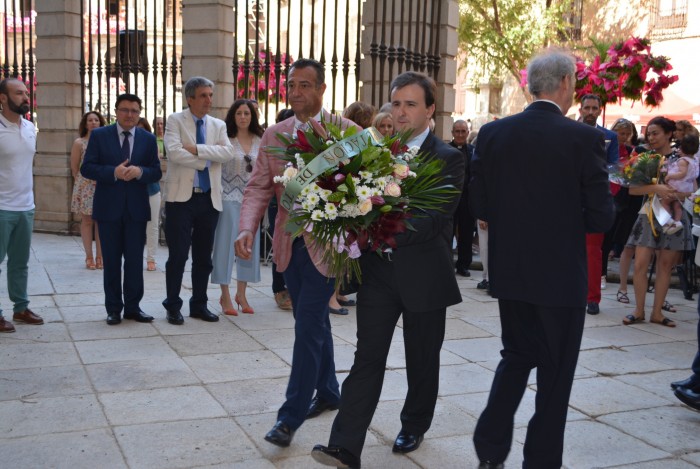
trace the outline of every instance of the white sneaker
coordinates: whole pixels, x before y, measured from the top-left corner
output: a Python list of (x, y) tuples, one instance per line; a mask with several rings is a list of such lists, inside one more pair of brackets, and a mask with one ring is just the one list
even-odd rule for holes
[(606, 281), (606, 276), (602, 276), (601, 279), (601, 290), (605, 290), (607, 286)]

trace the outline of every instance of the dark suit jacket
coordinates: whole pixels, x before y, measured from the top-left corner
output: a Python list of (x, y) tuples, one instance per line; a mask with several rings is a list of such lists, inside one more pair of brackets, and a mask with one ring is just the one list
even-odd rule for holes
[(136, 128), (130, 164), (142, 167), (143, 173), (140, 179), (128, 181), (116, 180), (114, 176), (115, 168), (123, 162), (121, 147), (116, 124), (92, 130), (81, 170), (82, 176), (97, 181), (93, 202), (93, 219), (100, 221), (113, 221), (122, 217), (126, 211), (133, 221), (150, 221), (150, 207), (148, 197), (147, 184), (159, 181), (162, 175), (155, 136), (140, 128)]
[(608, 145), (606, 152), (606, 159), (608, 164), (616, 164), (619, 159), (619, 145), (618, 140), (617, 133), (602, 126), (596, 125), (597, 129), (603, 132), (605, 140), (609, 140), (610, 142)]
[[(397, 248), (393, 250), (392, 256), (394, 281), (404, 305), (412, 312), (434, 311), (463, 301), (455, 278), (452, 255), (452, 220), (459, 201), (464, 180), (464, 156), (460, 151), (443, 142), (432, 133), (429, 133), (420, 149), (421, 153), (427, 152), (446, 162), (442, 172), (445, 184), (453, 185), (457, 191), (440, 210), (417, 213), (409, 221), (416, 231), (407, 231), (396, 236)], [(368, 252), (361, 256), (362, 269), (364, 273), (376, 267), (374, 263), (383, 262), (375, 252)]]
[(475, 216), (489, 223), (489, 250), (488, 267), (491, 293), (498, 299), (521, 301), (543, 306), (560, 307), (585, 307), (587, 291), (587, 270), (585, 232), (600, 233), (607, 231), (614, 219), (613, 205), (608, 182), (603, 133), (593, 127), (573, 121), (563, 116), (556, 105), (536, 100), (523, 112), (485, 125), (480, 130), (471, 167), (472, 175), (469, 190), (470, 209)]

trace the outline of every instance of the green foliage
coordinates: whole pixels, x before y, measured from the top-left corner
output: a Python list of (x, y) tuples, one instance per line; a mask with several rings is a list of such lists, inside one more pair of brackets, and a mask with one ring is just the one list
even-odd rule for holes
[(458, 30), (460, 48), (467, 54), (467, 64), (474, 77), (478, 80), (488, 77), (502, 79), (509, 75), (520, 82), (520, 70), (525, 69), (530, 58), (540, 49), (558, 41), (560, 34), (568, 27), (563, 14), (570, 6), (569, 0), (460, 0), (460, 22)]

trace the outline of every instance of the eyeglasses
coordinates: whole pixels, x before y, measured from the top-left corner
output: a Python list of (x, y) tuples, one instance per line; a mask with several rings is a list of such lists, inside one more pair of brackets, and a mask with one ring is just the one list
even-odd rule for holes
[(250, 173), (253, 169), (251, 156), (247, 155), (244, 155), (244, 159), (247, 164), (246, 165), (245, 170)]
[(141, 112), (141, 110), (138, 110), (126, 108), (118, 108), (117, 111), (122, 113), (127, 114), (139, 115)]

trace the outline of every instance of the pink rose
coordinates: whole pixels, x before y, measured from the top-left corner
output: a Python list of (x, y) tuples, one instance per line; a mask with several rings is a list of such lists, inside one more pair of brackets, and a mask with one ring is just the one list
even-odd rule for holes
[(393, 175), (397, 178), (401, 179), (405, 179), (408, 175), (410, 170), (408, 166), (403, 164), (394, 164), (393, 167)]
[(399, 185), (395, 183), (391, 183), (387, 184), (384, 190), (384, 194), (393, 197), (399, 197), (401, 194), (401, 189)]

